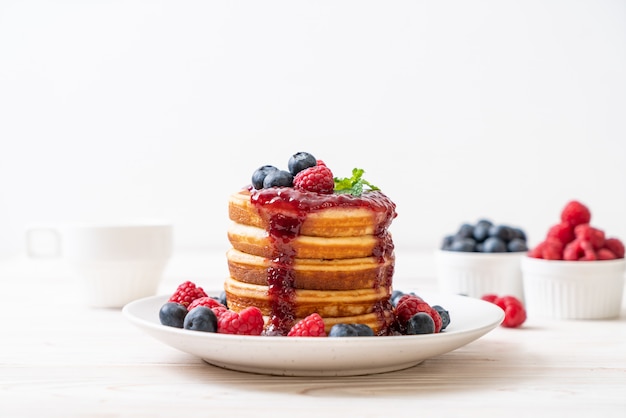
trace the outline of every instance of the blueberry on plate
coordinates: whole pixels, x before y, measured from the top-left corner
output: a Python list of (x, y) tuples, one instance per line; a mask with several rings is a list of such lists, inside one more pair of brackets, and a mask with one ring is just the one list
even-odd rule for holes
[(184, 323), (184, 328), (189, 330), (209, 332), (217, 332), (217, 317), (211, 309), (205, 306), (197, 306), (190, 311), (185, 318)]
[(358, 324), (336, 324), (331, 328), (329, 332), (328, 337), (350, 337), (371, 336), (375, 336), (372, 328), (365, 324)]
[(433, 334), (435, 331), (435, 325), (434, 321), (430, 315), (424, 312), (419, 312), (414, 315), (407, 321), (406, 332), (407, 335), (429, 334)]
[(181, 304), (173, 302), (168, 302), (161, 306), (159, 311), (159, 315), (160, 323), (163, 325), (179, 328), (183, 328), (185, 318), (188, 312), (186, 307)]
[(439, 305), (433, 305), (432, 308), (436, 310), (439, 314), (442, 320), (442, 324), (441, 331), (443, 331), (450, 323), (450, 318), (449, 311)]

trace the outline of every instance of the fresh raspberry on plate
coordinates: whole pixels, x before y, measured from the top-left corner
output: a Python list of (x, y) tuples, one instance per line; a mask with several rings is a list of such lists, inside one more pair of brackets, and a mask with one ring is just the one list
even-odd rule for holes
[(223, 306), (223, 305), (213, 298), (209, 296), (205, 296), (196, 299), (191, 302), (187, 308), (189, 312), (190, 311), (194, 308), (198, 306), (204, 306), (212, 309), (219, 306)]
[(302, 319), (292, 326), (287, 335), (289, 337), (326, 337), (325, 326), (322, 317), (317, 313), (313, 313)]
[(440, 314), (426, 302), (418, 296), (407, 294), (398, 301), (395, 312), (398, 323), (401, 329), (405, 327), (409, 319), (416, 314), (420, 312), (425, 312), (431, 316), (435, 324), (435, 333), (440, 332), (443, 324)]
[(617, 259), (618, 258), (624, 258), (625, 254), (625, 249), (624, 245), (620, 239), (616, 238), (609, 238), (605, 240), (604, 247), (608, 249), (614, 253)]
[(222, 311), (219, 315), (216, 313), (218, 317), (218, 333), (226, 334), (249, 335), (261, 335), (264, 327), (264, 319), (259, 308), (252, 306), (250, 306), (238, 313), (234, 311), (228, 310)]
[(293, 187), (298, 190), (315, 192), (325, 194), (331, 194), (334, 190), (334, 179), (332, 171), (325, 165), (319, 165), (311, 167), (305, 169), (296, 174), (293, 180)]
[(505, 312), (505, 317), (501, 325), (510, 328), (516, 328), (521, 326), (527, 319), (527, 314), (524, 305), (517, 297), (509, 295), (500, 296), (493, 294), (486, 294), (480, 298), (484, 300), (495, 304), (501, 308)]
[(568, 202), (564, 208), (561, 213), (561, 221), (568, 223), (573, 226), (590, 222), (591, 216), (590, 211), (587, 206), (576, 200), (571, 200), (573, 201)]
[(196, 299), (207, 296), (206, 292), (200, 287), (197, 287), (196, 284), (190, 281), (186, 281), (179, 285), (174, 293), (172, 294), (168, 300), (168, 302), (174, 302), (179, 303), (187, 307), (192, 302)]

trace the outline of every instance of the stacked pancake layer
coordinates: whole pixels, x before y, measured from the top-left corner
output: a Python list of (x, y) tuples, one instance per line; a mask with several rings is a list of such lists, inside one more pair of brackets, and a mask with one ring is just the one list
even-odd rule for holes
[(230, 276), (224, 284), (230, 310), (240, 311), (249, 306), (259, 307), (267, 320), (266, 335), (285, 335), (295, 322), (315, 312), (323, 317), (327, 333), (335, 323), (361, 323), (369, 325), (378, 336), (387, 334), (394, 319), (389, 299), (392, 289), (392, 280), (395, 260), (392, 239), (387, 229), (396, 215), (394, 203), (380, 191), (367, 192), (360, 196), (332, 194), (327, 195), (280, 187), (258, 190), (248, 189), (232, 194), (229, 200), (229, 217), (232, 222), (227, 234), (232, 247), (227, 253)]

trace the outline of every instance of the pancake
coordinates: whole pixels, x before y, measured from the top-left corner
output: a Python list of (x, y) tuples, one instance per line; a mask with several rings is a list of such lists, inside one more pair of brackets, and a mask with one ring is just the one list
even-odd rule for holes
[[(296, 258), (328, 259), (344, 259), (368, 257), (373, 255), (378, 247), (382, 246), (381, 240), (390, 239), (386, 233), (381, 236), (370, 235), (327, 237), (299, 235), (292, 240), (291, 244)], [(272, 258), (278, 255), (276, 248), (272, 245), (271, 238), (266, 230), (257, 227), (233, 223), (228, 230), (228, 238), (234, 248), (240, 251), (263, 257)]]
[(224, 284), (229, 309), (239, 312), (248, 307), (255, 306), (260, 309), (266, 320), (265, 335), (286, 335), (295, 323), (313, 313), (318, 313), (323, 319), (327, 333), (337, 323), (357, 323), (369, 325), (376, 335), (389, 335), (395, 318), (390, 301), (395, 260), (393, 240), (387, 229), (396, 215), (394, 203), (379, 190), (369, 190), (357, 195), (338, 193), (320, 193), (282, 186), (259, 189), (249, 187), (232, 194), (228, 202), (228, 215), (231, 222), (227, 235), (232, 247), (226, 253), (229, 275)]
[[(364, 323), (371, 327), (375, 333), (385, 333), (394, 320), (392, 310), (387, 306), (391, 289), (387, 287), (378, 288), (328, 291), (296, 289), (290, 300), (294, 308), (288, 313), (291, 317), (289, 323), (294, 323), (317, 311), (324, 321), (327, 333), (333, 325), (339, 323)], [(245, 283), (236, 280), (231, 277), (226, 280), (224, 287), (230, 309), (240, 311), (249, 306), (255, 306), (260, 309), (269, 325), (275, 309), (272, 304), (268, 286)]]
[[(372, 205), (366, 207), (361, 204), (353, 204), (359, 200), (350, 195), (322, 195), (314, 193), (310, 193), (309, 201), (301, 209), (308, 212), (299, 228), (299, 234), (307, 236), (334, 237), (343, 237), (369, 235), (376, 234), (388, 227), (391, 221), (389, 213), (395, 206), (392, 201), (381, 193), (373, 192), (373, 196), (365, 196), (360, 202), (368, 202)], [(269, 220), (267, 212), (262, 206), (271, 207), (274, 215), (285, 214), (290, 217), (295, 210), (284, 202), (297, 201), (304, 193), (289, 188), (282, 188), (274, 199), (266, 190), (244, 189), (231, 195), (229, 199), (229, 218), (236, 223), (258, 227), (265, 230), (269, 229)]]
[[(294, 289), (330, 290), (372, 289), (379, 285), (382, 277), (391, 277), (394, 266), (394, 255), (384, 257), (382, 261), (375, 257), (370, 257), (343, 259), (308, 259), (296, 258), (293, 262), (293, 285)], [(267, 271), (271, 264), (271, 259), (247, 253), (231, 248), (227, 253), (228, 266), (231, 278), (240, 282), (259, 285), (267, 285)]]

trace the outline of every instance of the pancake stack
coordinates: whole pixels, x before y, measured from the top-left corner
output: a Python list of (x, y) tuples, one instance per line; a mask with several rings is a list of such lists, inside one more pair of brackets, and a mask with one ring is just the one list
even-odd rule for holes
[(273, 187), (257, 189), (251, 186), (232, 194), (229, 199), (229, 217), (232, 222), (228, 230), (228, 238), (232, 246), (226, 253), (230, 275), (224, 285), (229, 308), (238, 312), (250, 306), (259, 307), (266, 318), (265, 335), (286, 335), (294, 323), (315, 312), (323, 318), (327, 333), (336, 323), (359, 323), (369, 325), (377, 335), (389, 335), (395, 318), (390, 300), (395, 260), (393, 242), (388, 228), (396, 215), (394, 203), (379, 190), (366, 191), (359, 195), (335, 193), (324, 194), (288, 187)]

